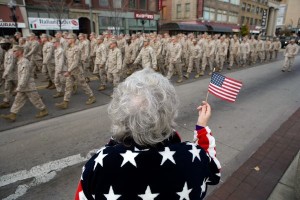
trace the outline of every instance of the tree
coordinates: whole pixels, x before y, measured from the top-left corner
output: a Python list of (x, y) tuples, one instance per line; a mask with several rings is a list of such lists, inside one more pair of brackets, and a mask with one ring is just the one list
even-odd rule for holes
[(249, 35), (250, 32), (249, 27), (248, 25), (242, 25), (240, 29), (240, 32), (243, 37), (247, 35)]
[(127, 10), (129, 2), (128, 0), (109, 0), (110, 13), (111, 17), (111, 24), (113, 28), (113, 31), (115, 35), (119, 35), (120, 33), (120, 27), (123, 26), (122, 16), (123, 12), (124, 12)]
[(57, 19), (60, 32), (62, 29), (63, 19), (67, 18), (67, 17), (71, 3), (66, 0), (48, 0), (47, 3), (49, 4), (44, 4), (44, 6), (48, 13), (54, 15), (55, 19)]

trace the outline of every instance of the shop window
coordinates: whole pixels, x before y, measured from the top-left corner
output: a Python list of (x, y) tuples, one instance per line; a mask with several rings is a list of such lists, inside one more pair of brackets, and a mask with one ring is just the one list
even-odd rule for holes
[(152, 1), (150, 0), (149, 3), (149, 10), (152, 11), (157, 11), (157, 1), (153, 0)]
[[(238, 23), (238, 13), (233, 12), (229, 12), (228, 17), (228, 22), (233, 23)], [(243, 16), (242, 17), (243, 19)]]
[(99, 0), (99, 5), (103, 7), (108, 7), (109, 5), (109, 0)]
[(190, 3), (186, 3), (185, 6), (185, 18), (190, 18)]
[(205, 20), (209, 20), (214, 21), (215, 19), (215, 9), (207, 7), (204, 7), (204, 14), (203, 15)]
[(240, 0), (230, 0), (230, 3), (236, 5), (240, 5)]
[(246, 3), (242, 3), (242, 10), (245, 11), (246, 9)]
[(140, 0), (139, 3), (139, 8), (143, 10), (146, 10), (147, 8), (147, 0)]
[(176, 18), (178, 19), (182, 18), (182, 9), (181, 4), (177, 4), (176, 13)]
[(128, 7), (132, 9), (138, 8), (137, 7), (137, 5), (136, 0), (128, 0)]
[(99, 23), (100, 27), (106, 27), (111, 25), (111, 18), (109, 17), (104, 17), (100, 16), (99, 19)]
[(219, 10), (217, 12), (217, 21), (224, 22), (228, 21), (227, 20), (227, 11)]
[(113, 4), (114, 8), (121, 8), (122, 6), (122, 0), (113, 0)]

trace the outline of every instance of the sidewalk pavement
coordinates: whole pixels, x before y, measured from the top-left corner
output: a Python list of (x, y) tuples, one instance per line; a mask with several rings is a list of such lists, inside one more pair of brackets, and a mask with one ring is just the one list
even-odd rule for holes
[(296, 196), (295, 191), (299, 189), (300, 186), (295, 184), (295, 180), (299, 181), (300, 177), (296, 175), (297, 164), (299, 156), (297, 156), (300, 148), (300, 107), (287, 121), (283, 123), (277, 131), (275, 131), (271, 137), (236, 171), (218, 188), (213, 191), (206, 199), (209, 200), (284, 200), (296, 200)]

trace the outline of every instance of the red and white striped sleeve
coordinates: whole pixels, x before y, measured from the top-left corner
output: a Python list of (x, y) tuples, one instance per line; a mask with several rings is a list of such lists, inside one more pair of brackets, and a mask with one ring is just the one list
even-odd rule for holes
[(212, 158), (216, 165), (219, 170), (221, 169), (221, 165), (219, 161), (216, 157), (216, 143), (215, 139), (212, 135), (210, 128), (208, 126), (204, 127), (203, 127), (196, 125), (196, 128), (194, 132), (194, 142), (196, 143), (207, 152), (208, 155)]

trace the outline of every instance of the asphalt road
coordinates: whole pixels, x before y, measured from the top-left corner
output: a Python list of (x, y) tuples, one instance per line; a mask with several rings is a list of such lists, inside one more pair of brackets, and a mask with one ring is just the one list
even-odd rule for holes
[[(83, 98), (81, 102), (74, 100), (71, 111), (61, 111), (53, 109), (52, 114), (46, 119), (38, 122), (27, 119), (35, 116), (29, 104), (22, 112), (20, 119), (30, 120), (29, 124), (15, 128), (8, 128), (0, 133), (0, 199), (7, 199), (46, 199), (72, 199), (81, 173), (81, 168), (92, 152), (104, 145), (110, 136), (109, 130), (110, 124), (106, 111), (110, 96), (100, 93), (104, 100), (98, 100), (96, 107), (90, 108), (83, 106), (80, 112), (74, 112), (77, 104), (84, 104), (84, 95), (75, 95), (74, 98)], [(217, 141), (217, 152), (222, 165), (223, 181), (244, 162), (300, 105), (300, 57), (296, 57), (294, 72), (281, 72), (282, 60), (236, 71), (227, 72), (227, 76), (243, 81), (244, 85), (236, 103), (228, 103), (210, 95), (208, 100), (213, 107), (213, 115), (209, 125), (213, 131)], [(176, 128), (185, 140), (192, 140), (193, 130), (197, 117), (196, 107), (205, 99), (208, 85), (210, 80), (208, 76), (204, 78), (175, 86), (181, 102), (179, 115)], [(27, 108), (30, 116), (25, 116)], [(0, 127), (5, 123), (1, 122)]]

